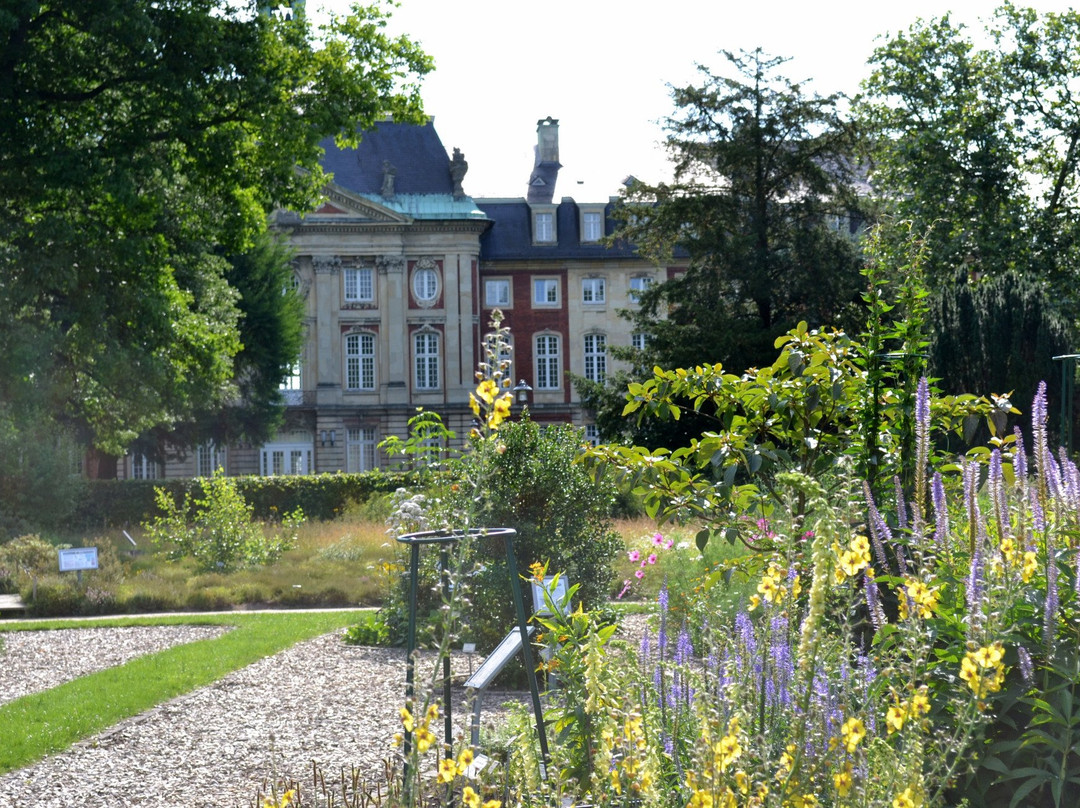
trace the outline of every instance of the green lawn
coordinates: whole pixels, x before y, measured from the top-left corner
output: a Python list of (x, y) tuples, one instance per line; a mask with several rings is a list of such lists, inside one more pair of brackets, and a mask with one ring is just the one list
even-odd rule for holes
[(31, 694), (0, 706), (0, 774), (26, 766), (158, 704), (223, 678), (227, 674), (303, 641), (370, 618), (370, 612), (348, 611), (340, 612), (292, 612), (162, 617), (153, 619), (125, 618), (92, 621), (64, 620), (0, 625), (0, 641), (6, 631), (117, 626), (194, 624), (235, 626), (219, 638), (194, 642), (135, 659), (125, 665), (100, 671), (36, 694)]

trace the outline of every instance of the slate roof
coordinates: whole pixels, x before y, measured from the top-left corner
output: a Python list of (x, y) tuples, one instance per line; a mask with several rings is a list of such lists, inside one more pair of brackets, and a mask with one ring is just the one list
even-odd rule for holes
[[(342, 188), (414, 218), (437, 219), (485, 218), (469, 196), (454, 199), (449, 157), (430, 119), (423, 126), (383, 120), (376, 123), (374, 129), (363, 132), (358, 147), (341, 149), (331, 137), (320, 143), (325, 151), (322, 161), (323, 169), (333, 174), (333, 182)], [(385, 160), (394, 167), (394, 196), (388, 199), (381, 197)]]
[[(564, 198), (556, 208), (557, 242), (552, 244), (536, 245), (532, 242), (531, 208), (525, 199), (494, 200), (481, 198), (476, 205), (495, 223), (481, 237), (481, 260), (531, 259), (552, 259), (557, 260), (576, 259), (632, 257), (636, 254), (633, 246), (627, 243), (618, 243), (610, 247), (594, 243), (580, 243), (578, 206), (572, 199)], [(609, 202), (605, 207), (605, 235), (613, 233), (614, 223), (610, 217), (613, 205)]]

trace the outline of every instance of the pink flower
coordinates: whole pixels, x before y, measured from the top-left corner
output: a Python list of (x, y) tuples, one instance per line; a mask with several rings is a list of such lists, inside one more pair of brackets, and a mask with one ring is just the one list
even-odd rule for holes
[(624, 581), (624, 585), (622, 589), (616, 596), (617, 599), (621, 599), (627, 592), (630, 588), (630, 580), (628, 579)]
[(634, 574), (638, 579), (642, 579), (644, 577), (644, 573), (643, 569), (637, 569)]
[(633, 550), (628, 552), (628, 559), (633, 562), (639, 561), (640, 555), (639, 550)]
[(664, 545), (665, 549), (670, 549), (673, 545), (674, 544), (673, 539), (668, 539)]
[(648, 555), (647, 563), (651, 565), (656, 563), (657, 561), (657, 557), (655, 553)]
[(653, 544), (657, 546), (661, 546), (664, 542), (664, 538), (662, 534), (656, 533), (653, 538)]

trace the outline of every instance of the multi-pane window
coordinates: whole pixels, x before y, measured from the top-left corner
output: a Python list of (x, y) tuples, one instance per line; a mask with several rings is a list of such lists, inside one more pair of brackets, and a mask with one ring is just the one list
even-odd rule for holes
[(599, 430), (597, 424), (587, 424), (584, 428), (586, 442), (593, 446), (599, 446), (600, 442)]
[(541, 305), (557, 305), (559, 301), (558, 290), (559, 292), (559, 283), (557, 279), (534, 279), (534, 304)]
[(535, 347), (536, 374), (535, 381), (535, 387), (539, 390), (559, 389), (561, 381), (561, 371), (559, 337), (555, 335), (541, 335), (536, 338)]
[(157, 464), (150, 460), (146, 455), (140, 454), (134, 454), (130, 456), (131, 472), (131, 479), (156, 479), (158, 476)]
[(371, 267), (363, 268), (348, 268), (344, 270), (344, 294), (346, 302), (372, 302), (374, 298), (374, 274)]
[(223, 474), (226, 467), (225, 456), (225, 449), (217, 447), (215, 443), (211, 441), (197, 447), (196, 460), (196, 476), (203, 477), (210, 477), (221, 470)]
[(488, 307), (504, 307), (510, 305), (510, 283), (509, 279), (491, 279), (485, 281), (485, 305)]
[(647, 335), (643, 332), (634, 332), (631, 336), (631, 344), (634, 349), (639, 350), (644, 350), (647, 343)]
[(534, 214), (534, 240), (537, 242), (550, 242), (554, 241), (554, 226), (553, 213), (547, 212), (539, 212)]
[(414, 373), (415, 388), (419, 390), (430, 390), (439, 388), (439, 334), (428, 332), (421, 332), (414, 335)]
[(368, 471), (375, 468), (376, 448), (376, 435), (374, 427), (347, 428), (347, 439), (346, 462), (348, 472), (355, 472)]
[(631, 301), (638, 301), (642, 292), (648, 289), (652, 283), (652, 279), (646, 276), (639, 276), (630, 279), (630, 291), (629, 296)]
[(590, 381), (598, 383), (602, 383), (606, 374), (606, 337), (601, 334), (588, 334), (583, 337), (584, 351), (584, 377)]
[(301, 364), (298, 360), (290, 369), (287, 375), (282, 379), (279, 388), (282, 392), (285, 403), (294, 405), (302, 403), (302, 369)]
[(605, 302), (606, 298), (606, 286), (604, 278), (586, 278), (582, 280), (582, 288), (583, 292), (582, 297), (583, 302), (587, 304), (600, 304)]
[(361, 334), (351, 334), (346, 337), (345, 352), (346, 374), (346, 390), (375, 390), (375, 337), (371, 334), (363, 333)]
[(261, 472), (263, 476), (278, 475), (306, 475), (312, 470), (312, 449), (310, 444), (266, 444), (261, 451)]
[(438, 275), (435, 269), (428, 268), (420, 268), (414, 272), (412, 285), (414, 295), (416, 300), (426, 302), (435, 300), (438, 293)]
[(598, 212), (584, 212), (582, 215), (582, 241), (589, 242), (599, 241), (603, 235), (603, 214)]

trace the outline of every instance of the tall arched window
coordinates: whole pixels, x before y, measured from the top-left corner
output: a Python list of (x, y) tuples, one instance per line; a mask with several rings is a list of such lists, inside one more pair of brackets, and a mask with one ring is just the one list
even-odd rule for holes
[(436, 332), (422, 331), (414, 334), (414, 380), (415, 388), (419, 390), (431, 390), (438, 389), (440, 385), (439, 336)]
[(375, 390), (375, 340), (374, 335), (367, 333), (350, 334), (346, 337), (345, 352), (346, 374), (346, 390)]
[(543, 334), (536, 337), (535, 342), (535, 362), (536, 366), (535, 385), (536, 390), (546, 390), (559, 389), (561, 385), (561, 372), (560, 339), (558, 335), (548, 334)]

